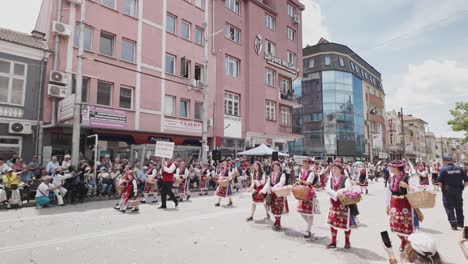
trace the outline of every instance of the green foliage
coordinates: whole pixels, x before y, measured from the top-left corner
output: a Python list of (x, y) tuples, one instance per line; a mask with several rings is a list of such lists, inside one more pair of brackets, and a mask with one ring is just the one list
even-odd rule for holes
[(453, 119), (448, 121), (448, 124), (452, 126), (452, 130), (457, 131), (461, 131), (465, 132), (465, 137), (464, 142), (468, 142), (468, 102), (457, 102), (454, 109), (450, 110), (451, 115), (455, 118)]

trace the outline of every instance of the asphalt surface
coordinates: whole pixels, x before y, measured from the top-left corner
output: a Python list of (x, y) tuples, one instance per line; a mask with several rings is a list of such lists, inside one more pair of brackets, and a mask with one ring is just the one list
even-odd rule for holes
[[(211, 196), (195, 197), (187, 202), (181, 203), (178, 209), (173, 209), (173, 202), (168, 202), (168, 210), (157, 210), (158, 204), (140, 205), (140, 212), (135, 214), (123, 214), (111, 208), (115, 201), (102, 201), (43, 209), (25, 208), (0, 212), (0, 264), (32, 263), (37, 264), (97, 264), (168, 263), (172, 264), (187, 263), (193, 264), (202, 263), (253, 263), (257, 264), (270, 263), (387, 263), (387, 257), (381, 245), (380, 232), (389, 229), (384, 207), (385, 196), (383, 183), (372, 183), (369, 187), (369, 192), (359, 204), (361, 227), (352, 230), (351, 239), (352, 249), (344, 249), (344, 234), (338, 233), (338, 249), (326, 249), (324, 245), (329, 242), (329, 228), (326, 224), (329, 201), (326, 193), (322, 191), (318, 193), (322, 214), (315, 217), (312, 230), (315, 240), (303, 239), (305, 223), (295, 209), (296, 203), (293, 197), (289, 197), (290, 207), (290, 214), (283, 217), (283, 231), (275, 232), (271, 230), (271, 224), (261, 220), (266, 216), (263, 208), (257, 208), (254, 222), (247, 223), (245, 219), (249, 216), (251, 200), (248, 193), (235, 194), (233, 207), (214, 207), (217, 198)], [(461, 231), (452, 231), (447, 221), (439, 192), (435, 209), (422, 210), (425, 216), (421, 231), (427, 233), (436, 239), (441, 254), (446, 262), (455, 264), (466, 263), (457, 243), (461, 235)], [(394, 235), (390, 234), (396, 250), (400, 240)], [(465, 202), (465, 211), (468, 215), (468, 207)]]

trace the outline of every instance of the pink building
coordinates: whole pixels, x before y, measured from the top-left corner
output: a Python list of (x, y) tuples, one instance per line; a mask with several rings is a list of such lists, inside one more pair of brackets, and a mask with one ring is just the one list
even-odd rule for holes
[[(288, 143), (299, 135), (292, 135), (291, 121), (292, 107), (297, 106), (291, 91), (292, 82), (300, 75), (302, 33), (300, 23), (303, 7), (298, 0), (132, 0), (87, 0), (84, 37), (85, 59), (83, 64), (82, 149), (90, 152), (86, 146), (86, 136), (97, 133), (100, 137), (100, 151), (114, 155), (128, 156), (131, 144), (152, 144), (158, 140), (172, 141), (179, 145), (198, 145), (201, 138), (202, 95), (201, 82), (204, 69), (204, 45), (208, 45), (209, 133), (210, 144), (231, 152), (264, 143), (285, 151)], [(63, 98), (73, 94), (77, 65), (80, 7), (85, 0), (52, 0), (43, 2), (35, 30), (45, 32), (50, 49), (55, 51), (49, 61), (48, 74), (56, 71), (65, 78), (53, 78), (47, 84), (51, 92), (44, 94), (43, 130), (44, 134), (43, 146), (53, 146), (53, 152), (58, 155), (71, 152), (71, 125), (69, 110), (70, 104)], [(209, 18), (209, 24), (204, 23), (206, 11)], [(54, 48), (58, 38), (58, 50)], [(53, 111), (56, 100), (57, 111)], [(208, 37), (205, 43), (205, 32)]]

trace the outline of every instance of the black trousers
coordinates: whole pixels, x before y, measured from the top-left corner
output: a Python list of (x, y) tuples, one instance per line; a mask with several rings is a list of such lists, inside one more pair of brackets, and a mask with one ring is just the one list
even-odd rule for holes
[(463, 226), (464, 224), (463, 205), (462, 191), (456, 190), (451, 190), (443, 194), (443, 204), (448, 217), (448, 219), (452, 227), (457, 226)]
[(176, 203), (177, 203), (177, 201), (172, 189), (173, 182), (168, 182), (162, 181), (161, 184), (161, 199), (162, 203), (161, 205), (162, 207), (166, 207), (167, 195), (169, 195), (170, 199)]

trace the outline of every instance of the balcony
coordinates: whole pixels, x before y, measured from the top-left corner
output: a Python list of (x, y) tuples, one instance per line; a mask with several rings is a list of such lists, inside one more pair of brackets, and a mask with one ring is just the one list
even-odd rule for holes
[(281, 103), (292, 107), (294, 108), (298, 108), (303, 106), (297, 102), (297, 98), (294, 93), (294, 90), (292, 89), (285, 89), (281, 88), (280, 91), (280, 95)]

